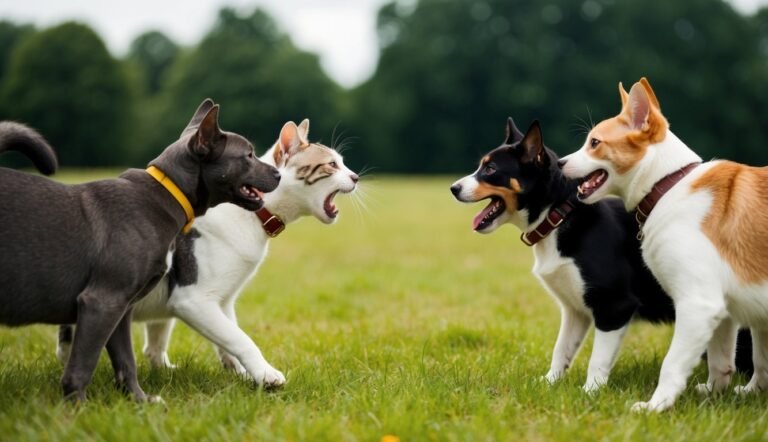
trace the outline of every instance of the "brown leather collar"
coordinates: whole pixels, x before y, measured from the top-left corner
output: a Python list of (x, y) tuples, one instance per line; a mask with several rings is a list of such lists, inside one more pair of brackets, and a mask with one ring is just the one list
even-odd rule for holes
[(575, 208), (574, 204), (569, 201), (566, 201), (558, 206), (552, 208), (544, 219), (536, 228), (531, 231), (522, 233), (520, 238), (522, 242), (529, 246), (532, 246), (543, 239), (562, 224), (574, 209)]
[(258, 217), (262, 223), (262, 226), (269, 237), (273, 238), (277, 236), (285, 229), (286, 225), (278, 216), (273, 214), (268, 210), (264, 207), (263, 207), (255, 212)]
[(678, 170), (666, 176), (654, 184), (652, 190), (639, 203), (635, 210), (635, 218), (640, 229), (638, 235), (638, 239), (642, 239), (642, 227), (653, 209), (660, 199), (675, 185), (686, 176), (701, 163), (695, 162), (689, 164)]

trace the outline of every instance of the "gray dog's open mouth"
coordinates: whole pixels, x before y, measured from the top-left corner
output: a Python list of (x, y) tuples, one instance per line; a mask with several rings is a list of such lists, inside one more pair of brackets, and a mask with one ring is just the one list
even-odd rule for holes
[(264, 193), (258, 190), (256, 187), (245, 184), (240, 187), (240, 194), (246, 199), (255, 202), (261, 202), (263, 197)]

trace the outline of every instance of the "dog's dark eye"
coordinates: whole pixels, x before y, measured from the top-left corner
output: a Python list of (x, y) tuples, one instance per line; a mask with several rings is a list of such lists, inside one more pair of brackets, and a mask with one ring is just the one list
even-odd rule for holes
[(330, 166), (333, 168), (338, 168), (337, 162), (333, 161), (329, 163), (329, 167)]
[(487, 175), (491, 175), (495, 173), (496, 171), (496, 170), (493, 166), (489, 165), (486, 165), (483, 169), (483, 173)]
[(601, 141), (595, 138), (591, 138), (590, 143), (590, 147), (594, 149), (595, 148), (601, 143)]
[(250, 151), (247, 156), (248, 158), (252, 159), (254, 158), (254, 154), (253, 151)]

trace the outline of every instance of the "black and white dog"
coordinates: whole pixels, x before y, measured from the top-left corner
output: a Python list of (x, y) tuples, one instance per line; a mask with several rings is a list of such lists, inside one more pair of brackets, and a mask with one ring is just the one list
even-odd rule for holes
[[(474, 173), (455, 182), (450, 189), (459, 202), (474, 202), (489, 199), (491, 203), (474, 218), (473, 228), (480, 233), (489, 233), (506, 223), (512, 223), (522, 230), (521, 240), (532, 247), (535, 259), (533, 272), (548, 292), (559, 302), (561, 309), (561, 325), (546, 380), (552, 383), (561, 378), (571, 364), (591, 324), (595, 324), (595, 337), (584, 390), (592, 393), (606, 383), (629, 324), (634, 317), (653, 322), (672, 322), (675, 314), (673, 303), (645, 266), (641, 256), (637, 222), (618, 199), (607, 200), (591, 205), (580, 203), (575, 196), (579, 181), (567, 180), (560, 170), (556, 154), (544, 146), (539, 122), (534, 122), (523, 136), (510, 117), (507, 122), (507, 135), (503, 144), (483, 157), (478, 168)], [(751, 344), (747, 333), (739, 337), (738, 368), (742, 371), (751, 372)]]
[[(71, 353), (62, 380), (64, 395), (83, 400), (102, 348), (106, 346), (118, 384), (140, 401), (148, 400), (138, 383), (130, 333), (130, 306), (149, 292), (166, 273), (169, 248), (180, 231), (209, 208), (224, 202), (231, 202), (251, 210), (262, 208), (261, 192), (269, 192), (277, 187), (280, 176), (275, 168), (260, 161), (254, 155), (252, 145), (240, 135), (219, 130), (218, 122), (219, 106), (205, 99), (179, 139), (166, 148), (147, 170), (130, 169), (117, 178), (76, 185), (64, 185), (42, 177), (0, 167), (0, 324), (17, 326), (34, 323), (77, 324)], [(57, 166), (53, 151), (43, 138), (31, 129), (16, 123), (0, 123), (0, 152), (17, 149), (31, 158), (40, 171), (52, 173)]]

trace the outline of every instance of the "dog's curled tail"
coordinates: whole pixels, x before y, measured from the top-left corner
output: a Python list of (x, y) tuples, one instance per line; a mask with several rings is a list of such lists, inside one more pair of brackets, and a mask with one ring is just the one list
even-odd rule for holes
[(53, 149), (43, 137), (36, 131), (20, 123), (4, 121), (6, 122), (0, 122), (0, 153), (7, 151), (17, 151), (23, 154), (30, 159), (35, 166), (42, 174), (49, 175), (53, 174), (56, 170), (58, 166), (57, 158)]

